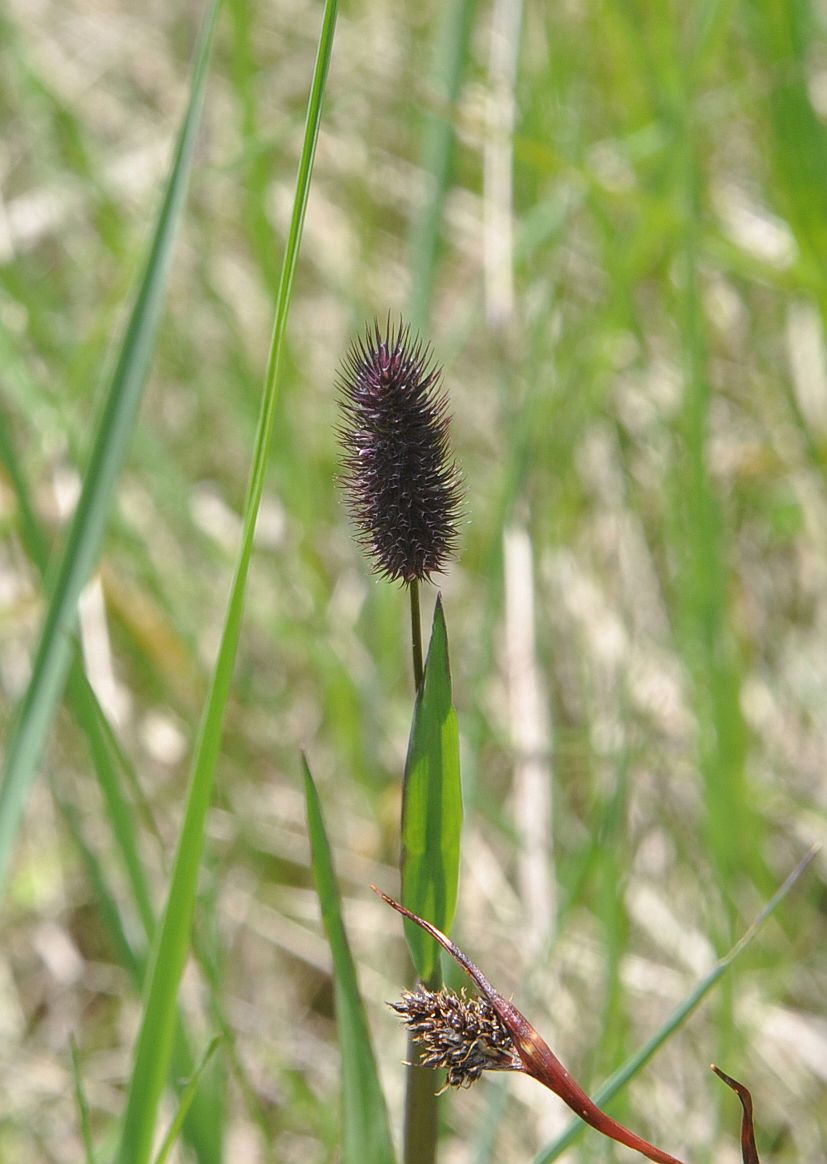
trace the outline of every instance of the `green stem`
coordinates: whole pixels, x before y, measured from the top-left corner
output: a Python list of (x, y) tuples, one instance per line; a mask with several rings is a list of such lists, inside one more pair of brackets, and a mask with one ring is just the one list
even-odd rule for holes
[(424, 671), (422, 649), (420, 603), (419, 592), (419, 581), (415, 578), (409, 585), (409, 589), (411, 612), (411, 628), (412, 654), (415, 689), (418, 694), (422, 684)]
[(437, 1097), (435, 1093), (439, 1078), (433, 1070), (418, 1065), (422, 1049), (409, 1038), (408, 1043), (408, 1059), (403, 1154), (404, 1164), (435, 1164), (437, 1152), (438, 1126)]
[[(438, 1124), (437, 1097), (435, 1093), (436, 1079), (433, 1071), (418, 1065), (421, 1058), (421, 1048), (409, 1037), (407, 1051), (408, 1066), (407, 1071), (403, 1155), (404, 1164), (435, 1164), (437, 1152)], [(409, 585), (411, 624), (412, 657), (415, 688), (418, 695), (422, 687), (424, 672), (422, 645), (419, 582), (415, 578)], [(438, 989), (440, 981), (438, 971), (427, 984), (432, 989)]]

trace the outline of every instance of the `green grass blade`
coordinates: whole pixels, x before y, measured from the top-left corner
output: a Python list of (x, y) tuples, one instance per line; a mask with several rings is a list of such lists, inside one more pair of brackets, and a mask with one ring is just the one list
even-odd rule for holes
[[(450, 931), (457, 903), (463, 806), (461, 786), (458, 723), (453, 705), (446, 625), (440, 597), (436, 602), (431, 639), (422, 685), (416, 701), (404, 777), (402, 824), (402, 901), (410, 910), (432, 921), (441, 931)], [(425, 981), (431, 981), (438, 967), (438, 950), (432, 938), (406, 921), (406, 933), (416, 972)]]
[[(146, 943), (130, 961), (121, 956), (122, 964), (129, 969), (139, 990), (146, 970), (146, 947), (152, 942), (156, 923), (150, 895), (149, 881), (139, 854), (132, 803), (123, 795), (118, 765), (122, 768), (125, 761), (118, 753), (116, 741), (79, 662), (75, 659), (70, 672), (67, 694), (71, 709), (87, 737), (97, 778), (105, 800), (107, 817), (145, 933)], [(187, 1104), (185, 1134), (201, 1164), (215, 1164), (221, 1157), (221, 1108), (217, 1094), (211, 1094), (216, 1081), (209, 1077)], [(116, 904), (108, 886), (108, 871), (98, 865), (97, 877), (91, 864), (92, 858), (70, 806), (55, 793), (77, 844), (83, 852), (90, 878), (97, 887), (96, 896), (118, 949), (123, 950), (125, 935), (119, 934), (120, 918)], [(169, 1080), (188, 1078), (194, 1069), (188, 1034), (180, 1014), (176, 1026)]]
[[(817, 854), (819, 848), (813, 847), (806, 855), (764, 907), (736, 944), (719, 960), (676, 1009), (663, 1026), (595, 1092), (594, 1099), (603, 1108), (641, 1070), (668, 1039), (684, 1022), (721, 978), (729, 967), (757, 934), (764, 924), (802, 876)], [(533, 1164), (549, 1164), (556, 1159), (576, 1140), (586, 1127), (581, 1120), (573, 1120), (561, 1135), (536, 1156)]]
[(111, 944), (118, 963), (127, 970), (137, 986), (140, 986), (142, 967), (142, 954), (134, 948), (133, 939), (129, 933), (114, 893), (111, 887), (106, 867), (85, 839), (78, 811), (68, 798), (64, 796), (53, 780), (52, 796), (64, 819), (80, 856), (90, 886), (93, 891), (96, 907), (105, 931)]
[[(66, 820), (80, 854), (104, 928), (114, 949), (118, 961), (129, 973), (137, 988), (142, 984), (147, 959), (143, 952), (134, 950), (123, 923), (118, 903), (109, 885), (109, 872), (85, 840), (77, 811), (54, 787), (53, 795)], [(184, 1130), (187, 1139), (201, 1164), (211, 1164), (221, 1159), (221, 1139), (220, 1134), (221, 1110), (216, 1096), (210, 1093), (207, 1086), (202, 1086), (188, 1105)], [(169, 1077), (173, 1081), (190, 1077), (193, 1070), (193, 1057), (188, 1036), (183, 1021), (178, 1018)]]
[(818, 24), (817, 7), (809, 3), (784, 4), (774, 0), (758, 0), (749, 9), (747, 28), (751, 30), (769, 79), (765, 92), (772, 132), (765, 147), (776, 178), (774, 187), (805, 258), (819, 274), (822, 288), (820, 307), (826, 309), (822, 274), (827, 256), (827, 132), (814, 104), (808, 80), (808, 61)]
[(91, 1129), (89, 1110), (82, 1079), (78, 1049), (73, 1035), (70, 1042), (72, 1073), (84, 1147), (84, 1152), (86, 1164), (95, 1164), (95, 1157)]
[(692, 53), (678, 52), (664, 59), (672, 71), (675, 101), (663, 129), (674, 137), (673, 200), (682, 227), (676, 236), (675, 258), (681, 272), (681, 291), (675, 310), (681, 341), (683, 391), (673, 476), (676, 553), (680, 555), (680, 567), (675, 573), (675, 598), (679, 647), (692, 685), (698, 731), (698, 762), (704, 780), (707, 833), (726, 911), (726, 922), (715, 942), (719, 953), (732, 939), (736, 911), (729, 892), (734, 876), (746, 869), (760, 881), (758, 821), (750, 803), (746, 769), (749, 735), (742, 708), (743, 667), (738, 636), (733, 625), (728, 518), (711, 467), (714, 393), (710, 365), (711, 337), (703, 306), (703, 229), (705, 189), (702, 148), (694, 120), (698, 88)]
[[(149, 882), (139, 854), (135, 807), (122, 792), (121, 772), (127, 770), (131, 784), (135, 778), (84, 672), (75, 644), (66, 687), (67, 702), (89, 745), (95, 772), (105, 800), (107, 816), (148, 944), (152, 941), (155, 925)], [(77, 812), (53, 781), (52, 792), (82, 858), (105, 927), (121, 965), (127, 969), (139, 990), (143, 979), (146, 958), (143, 951), (134, 949), (125, 929), (116, 897), (110, 886), (111, 873), (86, 842)], [(7, 427), (0, 423), (0, 462), (4, 465), (15, 490), (18, 507), (20, 534), (28, 553), (41, 575), (45, 573), (48, 557), (48, 544), (33, 507)], [(220, 1159), (220, 1107), (206, 1087), (201, 1087), (189, 1109), (184, 1131), (201, 1164), (211, 1164)], [(192, 1058), (184, 1024), (180, 1021), (174, 1045), (171, 1078), (188, 1077), (192, 1070)]]
[(112, 379), (79, 500), (53, 584), (30, 680), (11, 733), (0, 788), (0, 884), (2, 888), (25, 803), (46, 743), (55, 709), (61, 696), (72, 657), (78, 598), (98, 559), (116, 486), (130, 443), (156, 337), (172, 255), (176, 227), (181, 216), (203, 103), (208, 58), (218, 1), (213, 1), (196, 60), (189, 104), (180, 133), (175, 158), (143, 276)]
[[(768, 113), (767, 156), (776, 177), (772, 190), (796, 238), (810, 290), (827, 326), (827, 286), (823, 275), (827, 267), (827, 132), (811, 96), (808, 74), (811, 45), (818, 18), (811, 4), (780, 4), (773, 0), (759, 0), (749, 8), (748, 27), (769, 79), (764, 98)], [(800, 433), (814, 469), (824, 478), (825, 464), (818, 435), (806, 418), (786, 376), (779, 381), (793, 420)]]
[(312, 853), (312, 866), (324, 924), (333, 959), (342, 1078), (343, 1130), (342, 1157), (344, 1164), (392, 1164), (395, 1156), (367, 1021), (360, 997), (356, 970), (342, 920), (340, 899), (333, 867), (329, 842), (324, 825), (318, 793), (307, 763), (303, 760), (308, 828)]
[(426, 114), (423, 132), (421, 159), (422, 168), (429, 178), (429, 196), (413, 225), (411, 241), (411, 289), (409, 314), (415, 329), (426, 329), (430, 313), (444, 208), (450, 183), (455, 138), (454, 115), (460, 97), (467, 64), (471, 56), (469, 44), (477, 0), (453, 0), (441, 8), (432, 79), (435, 101), (440, 103), (437, 110)]
[[(49, 546), (33, 507), (27, 485), (21, 470), (15, 447), (11, 439), (10, 426), (7, 416), (3, 412), (0, 416), (0, 461), (7, 471), (9, 479), (13, 487), (18, 508), (18, 525), (22, 541), (28, 554), (40, 572), (44, 575), (48, 562)], [(5, 353), (0, 353), (1, 360)]]
[(128, 881), (148, 942), (152, 941), (155, 925), (149, 882), (139, 854), (133, 806), (124, 794), (116, 762), (116, 755), (110, 726), (79, 661), (75, 659), (70, 672), (67, 692), (73, 713), (86, 735), (98, 780), (106, 805), (107, 815), (124, 867)]
[(167, 1134), (157, 1154), (154, 1164), (164, 1164), (179, 1136), (185, 1120), (198, 1091), (199, 1086), (205, 1071), (222, 1040), (222, 1035), (215, 1035), (209, 1044), (196, 1070), (187, 1083), (180, 1097), (178, 1109)]
[(169, 893), (149, 970), (148, 989), (135, 1057), (118, 1157), (120, 1164), (142, 1164), (149, 1159), (160, 1097), (169, 1066), (178, 990), (188, 953), (206, 823), (221, 740), (224, 713), (230, 689), (239, 639), (256, 522), (261, 502), (278, 397), (278, 375), (321, 118), (322, 100), (330, 61), (338, 3), (328, 0), (325, 7), (307, 112), (304, 140), (298, 171), (292, 215), (276, 302), (275, 319), (249, 482), (244, 506), (242, 535), (222, 636), (195, 752), (183, 823), (176, 853)]
[[(137, 849), (132, 809), (123, 796), (112, 758), (115, 743), (104, 714), (78, 659), (76, 645), (72, 643), (67, 689), (68, 699), (79, 725), (86, 734), (99, 780), (107, 802), (108, 813), (140, 915), (150, 939), (154, 925), (148, 882), (143, 871)], [(22, 539), (28, 553), (41, 575), (45, 575), (48, 561), (48, 544), (31, 502), (28, 488), (6, 425), (0, 422), (0, 462), (5, 466), (14, 487), (19, 513), (19, 527)]]

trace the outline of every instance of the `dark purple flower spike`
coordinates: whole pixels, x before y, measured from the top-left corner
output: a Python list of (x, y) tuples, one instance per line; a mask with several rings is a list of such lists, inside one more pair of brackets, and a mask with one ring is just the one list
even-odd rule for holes
[(430, 347), (400, 322), (393, 329), (388, 321), (383, 332), (376, 321), (352, 345), (341, 366), (337, 383), (343, 420), (337, 433), (344, 453), (342, 483), (360, 541), (372, 559), (374, 570), (389, 579), (413, 583), (441, 571), (456, 550), (462, 498), (461, 476), (449, 450), (449, 419), (447, 398), (440, 385), (441, 370), (435, 365)]

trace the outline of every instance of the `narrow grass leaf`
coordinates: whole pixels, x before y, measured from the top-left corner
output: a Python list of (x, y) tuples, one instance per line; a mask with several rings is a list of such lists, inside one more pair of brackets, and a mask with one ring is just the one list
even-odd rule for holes
[(182, 1127), (196, 1095), (204, 1073), (224, 1036), (216, 1035), (211, 1041), (192, 1077), (188, 1080), (179, 1100), (178, 1109), (167, 1134), (155, 1158), (154, 1164), (164, 1164), (167, 1159), (181, 1132)]
[[(77, 644), (72, 641), (67, 685), (68, 699), (79, 725), (86, 734), (99, 780), (107, 802), (108, 813), (141, 918), (150, 938), (154, 923), (148, 885), (138, 853), (132, 808), (121, 793), (120, 782), (111, 757), (116, 743), (99, 703), (78, 659)], [(27, 552), (41, 575), (45, 576), (48, 560), (48, 544), (33, 506), (7, 426), (0, 421), (0, 462), (5, 466), (14, 487), (18, 509), (20, 534)]]
[(428, 187), (429, 195), (413, 225), (411, 241), (411, 270), (410, 315), (415, 330), (426, 330), (431, 307), (443, 214), (450, 182), (455, 140), (454, 115), (461, 93), (467, 65), (472, 60), (471, 39), (477, 0), (451, 0), (440, 8), (440, 20), (434, 51), (435, 56), (431, 78), (434, 99), (432, 107), (438, 111), (425, 113), (421, 154), (421, 167), (429, 179)]
[[(662, 1027), (597, 1090), (594, 1096), (595, 1102), (604, 1107), (640, 1071), (671, 1036), (686, 1020), (721, 978), (729, 967), (752, 940), (804, 873), (819, 851), (817, 846), (810, 849), (806, 855), (764, 907), (736, 944), (719, 960), (677, 1008)], [(533, 1164), (549, 1164), (560, 1156), (582, 1133), (586, 1126), (580, 1120), (573, 1120), (563, 1133), (535, 1157)]]
[(221, 639), (196, 746), (181, 833), (179, 838), (168, 896), (149, 969), (146, 999), (133, 1066), (118, 1158), (119, 1164), (144, 1164), (149, 1159), (163, 1083), (168, 1072), (175, 1022), (178, 989), (188, 955), (207, 817), (221, 741), (224, 714), (230, 691), (240, 633), (256, 523), (262, 498), (278, 399), (279, 371), (321, 117), (322, 102), (332, 50), (338, 3), (327, 0), (312, 80), (290, 224), (275, 308), (275, 318), (250, 474), (243, 511), (241, 539)]
[(74, 1036), (71, 1036), (70, 1041), (72, 1072), (76, 1099), (80, 1121), (86, 1164), (95, 1164), (95, 1158), (88, 1104), (82, 1079), (78, 1049)]
[(336, 1007), (341, 1063), (343, 1110), (342, 1164), (392, 1164), (395, 1156), (367, 1020), (361, 1000), (356, 971), (342, 919), (340, 898), (333, 868), (329, 841), (325, 830), (318, 793), (307, 763), (303, 757), (307, 817), (312, 856), (312, 866), (325, 929), (333, 956)]
[(16, 834), (28, 794), (42, 756), (72, 658), (79, 597), (97, 562), (120, 473), (128, 450), (153, 351), (171, 263), (175, 231), (182, 212), (203, 103), (207, 67), (218, 0), (213, 0), (195, 63), (188, 108), (180, 132), (175, 157), (144, 272), (108, 392), (79, 500), (49, 594), (44, 622), (27, 689), (12, 728), (0, 785), (0, 889), (4, 882)]
[[(55, 800), (65, 818), (84, 865), (104, 929), (113, 947), (117, 960), (128, 972), (137, 988), (141, 986), (146, 966), (146, 955), (133, 948), (122, 918), (121, 910), (109, 883), (109, 871), (85, 840), (77, 812), (71, 803), (53, 788)], [(221, 1109), (216, 1096), (211, 1093), (211, 1081), (207, 1078), (188, 1106), (184, 1133), (200, 1164), (218, 1164), (221, 1158)], [(178, 1016), (169, 1075), (172, 1081), (189, 1078), (193, 1070), (193, 1056), (183, 1019)]]
[[(767, 75), (773, 78), (762, 96), (768, 110), (769, 133), (765, 137), (767, 157), (776, 177), (772, 191), (794, 234), (799, 250), (803, 279), (812, 286), (807, 289), (818, 304), (823, 323), (827, 327), (827, 284), (823, 275), (827, 267), (827, 132), (812, 93), (808, 73), (813, 33), (818, 18), (812, 4), (780, 4), (775, 0), (758, 0), (748, 7), (746, 28), (750, 30)], [(824, 480), (825, 462), (818, 433), (806, 419), (790, 379), (783, 376), (778, 383), (814, 468)]]
[[(135, 774), (109, 724), (81, 664), (75, 642), (67, 683), (67, 702), (89, 744), (94, 770), (105, 799), (107, 816), (148, 945), (152, 939), (155, 923), (148, 878), (139, 853), (136, 804), (123, 795), (121, 773), (137, 795)], [(53, 780), (52, 793), (80, 853), (106, 930), (121, 965), (127, 969), (139, 990), (143, 980), (146, 958), (143, 949), (133, 948), (122, 917), (122, 910), (111, 887), (111, 870), (105, 862), (101, 862), (85, 840), (78, 812)], [(42, 576), (45, 572), (48, 556), (48, 544), (36, 514), (7, 428), (0, 422), (0, 458), (15, 489), (21, 538), (29, 555)], [(209, 1088), (202, 1085), (188, 1113), (184, 1132), (201, 1164), (216, 1164), (220, 1157), (220, 1130), (221, 1110)], [(192, 1069), (192, 1058), (183, 1021), (178, 1022), (170, 1074), (173, 1079), (188, 1077)]]
[[(706, 823), (712, 855), (728, 916), (727, 929), (715, 942), (720, 952), (731, 942), (734, 909), (728, 893), (734, 876), (747, 868), (760, 883), (760, 823), (750, 803), (746, 774), (748, 733), (742, 705), (743, 666), (738, 635), (733, 625), (730, 555), (726, 515), (710, 464), (710, 449), (714, 431), (714, 399), (710, 366), (711, 338), (702, 304), (703, 190), (703, 156), (693, 121), (697, 92), (688, 61), (675, 60), (677, 125), (675, 134), (674, 199), (681, 216), (681, 230), (677, 239), (676, 260), (683, 275), (676, 310), (682, 347), (683, 397), (673, 474), (676, 551), (682, 564), (675, 577), (679, 646), (694, 689), (695, 714), (698, 724), (699, 765), (705, 784)], [(724, 997), (724, 1013), (730, 1010)]]
[[(453, 703), (446, 625), (440, 597), (436, 603), (431, 638), (422, 685), (417, 696), (404, 776), (402, 823), (402, 902), (413, 912), (430, 919), (442, 932), (449, 932), (455, 914), (459, 879), (461, 832), (463, 816), (458, 725)], [(438, 950), (432, 938), (407, 921), (406, 934), (417, 975), (424, 981), (431, 981), (438, 968)]]
[(820, 307), (825, 310), (823, 273), (827, 259), (827, 134), (808, 80), (808, 65), (813, 37), (818, 26), (817, 6), (808, 3), (782, 4), (775, 0), (758, 0), (748, 8), (746, 28), (752, 35), (771, 81), (761, 93), (769, 112), (770, 133), (765, 143), (767, 156), (775, 176), (774, 194), (778, 197), (806, 261), (812, 264), (821, 284)]
[(140, 986), (143, 964), (141, 953), (135, 949), (132, 936), (110, 883), (109, 872), (102, 861), (85, 839), (78, 811), (74, 805), (57, 786), (57, 781), (53, 781), (52, 794), (80, 856), (93, 895), (103, 928), (107, 935), (118, 963), (128, 971), (136, 985)]

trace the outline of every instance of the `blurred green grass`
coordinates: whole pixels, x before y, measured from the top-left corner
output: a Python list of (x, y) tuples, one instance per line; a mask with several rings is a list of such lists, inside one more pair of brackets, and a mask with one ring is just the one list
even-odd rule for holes
[[(827, 376), (824, 357), (825, 27), (815, 4), (517, 6), (352, 4), (341, 14), (290, 328), (278, 425), (220, 767), (196, 932), (199, 955), (182, 996), (197, 1055), (225, 1028), (223, 1123), (227, 1159), (320, 1161), (336, 1158), (338, 1077), (329, 962), (311, 886), (297, 749), (306, 748), (322, 796), (392, 1115), (399, 1117), (404, 1040), (382, 1006), (408, 974), (400, 934), (366, 890), (371, 880), (394, 892), (399, 785), (411, 710), (402, 595), (366, 576), (336, 491), (334, 370), (351, 332), (376, 313), (414, 311), (445, 362), (470, 510), (461, 561), (443, 585), (466, 780), (465, 860), (456, 931), (473, 958), (522, 1005), (573, 1071), (595, 1085), (658, 1026), (825, 826)], [(320, 13), (317, 5), (225, 5), (209, 85), (206, 121), (153, 370), (100, 572), (106, 619), (83, 616), (85, 662), (141, 786), (134, 831), (160, 909), (179, 822), (189, 754), (226, 603)], [(10, 4), (2, 17), (3, 225), (0, 237), (2, 424), (55, 555), (76, 486), (183, 104), (196, 11)], [(0, 1158), (62, 1160), (83, 1151), (68, 1039), (74, 1031), (92, 1128), (104, 1143), (122, 1112), (140, 1000), (121, 953), (141, 929), (116, 857), (85, 741), (67, 714), (58, 720), (0, 909), (6, 957), (0, 985)], [(764, 1159), (780, 1162), (827, 1156), (824, 859), (735, 968), (726, 993), (704, 1008), (612, 1110), (691, 1161), (733, 1159), (737, 1114), (705, 1068), (712, 1058), (752, 1087)], [(494, 1082), (445, 1099), (445, 1160), (530, 1159), (566, 1120), (550, 1099), (519, 1079), (492, 1105)], [(7, 472), (0, 481), (0, 677), (4, 726), (23, 685), (43, 597), (18, 488)], [(530, 672), (550, 749), (535, 759), (552, 788), (546, 856), (525, 842), (527, 726), (514, 694)], [(503, 531), (527, 533), (536, 638), (527, 647), (509, 621)], [(603, 1150), (587, 1137), (570, 1158), (594, 1160)], [(524, 892), (533, 883), (557, 888), (544, 904)]]

